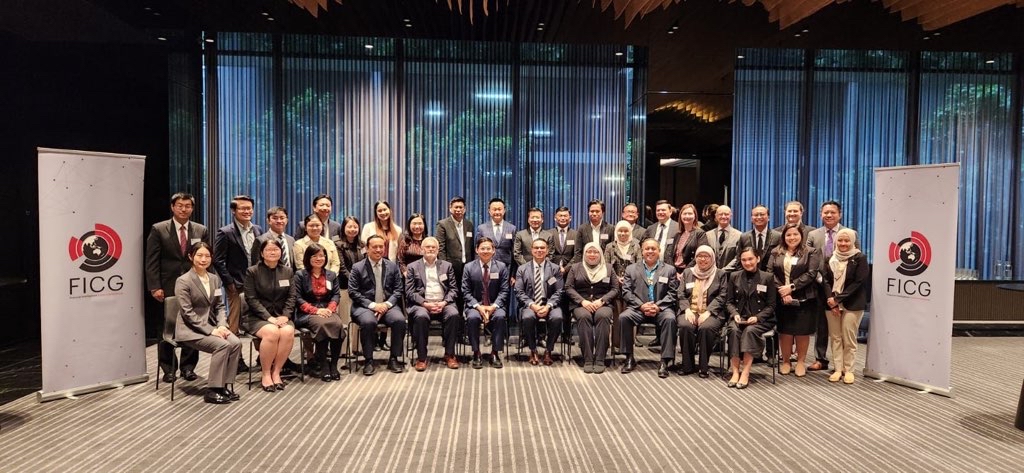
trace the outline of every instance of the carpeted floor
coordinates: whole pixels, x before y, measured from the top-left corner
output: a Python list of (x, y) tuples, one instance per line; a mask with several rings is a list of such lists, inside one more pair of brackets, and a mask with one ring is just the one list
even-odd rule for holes
[[(1024, 460), (1024, 433), (1012, 426), (1024, 368), (1024, 344), (1020, 338), (953, 338), (953, 399), (859, 377), (854, 385), (828, 384), (826, 373), (779, 377), (777, 386), (758, 376), (747, 390), (727, 389), (722, 379), (673, 376), (665, 380), (656, 378), (656, 354), (641, 348), (637, 354), (648, 361), (632, 374), (587, 375), (574, 365), (542, 367), (508, 361), (504, 370), (448, 370), (436, 363), (425, 373), (407, 372), (398, 376), (380, 369), (374, 377), (343, 374), (341, 382), (292, 381), (284, 392), (267, 393), (238, 386), (243, 400), (224, 407), (202, 403), (203, 380), (179, 383), (175, 402), (169, 401), (169, 384), (156, 391), (152, 382), (39, 405), (30, 395), (0, 407), (0, 471), (25, 472), (100, 471), (104, 472), (255, 471), (543, 472), (778, 471), (1022, 471)], [(148, 348), (151, 369), (155, 369), (155, 347)], [(205, 353), (197, 372), (206, 373)], [(765, 373), (768, 367), (755, 364), (754, 372)]]

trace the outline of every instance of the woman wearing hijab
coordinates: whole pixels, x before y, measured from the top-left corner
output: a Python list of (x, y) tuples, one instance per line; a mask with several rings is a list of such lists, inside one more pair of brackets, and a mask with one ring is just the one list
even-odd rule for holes
[(677, 269), (677, 273), (681, 274), (684, 269), (691, 267), (695, 264), (695, 253), (698, 248), (703, 245), (708, 245), (707, 235), (704, 230), (699, 227), (699, 222), (696, 217), (696, 207), (692, 204), (684, 204), (679, 211), (680, 232), (674, 247), (674, 253), (671, 261)]
[(857, 334), (866, 304), (867, 289), (865, 285), (869, 276), (869, 267), (866, 257), (854, 245), (856, 234), (853, 230), (845, 228), (838, 231), (835, 240), (836, 248), (824, 269), (823, 278), (828, 296), (827, 303), (829, 311), (827, 315), (828, 331), (832, 347), (833, 364), (835, 371), (828, 380), (837, 383), (841, 378), (845, 384), (852, 384), (855, 380), (853, 369), (857, 348)]
[[(626, 268), (641, 259), (639, 242), (632, 235), (631, 226), (626, 220), (621, 220), (614, 226), (614, 241), (606, 246), (604, 250), (604, 260), (612, 267), (615, 279), (620, 287), (623, 282)], [(614, 350), (619, 348), (620, 338), (618, 331), (618, 317), (625, 308), (622, 298), (615, 298), (612, 304), (612, 317), (611, 326), (613, 330), (611, 343)]]
[[(717, 269), (714, 249), (707, 245), (703, 245), (695, 250), (695, 266), (686, 268), (682, 273), (678, 299), (681, 309), (685, 309), (678, 317), (679, 339), (682, 362), (681, 367), (683, 376), (697, 371), (700, 378), (708, 378), (710, 352), (721, 330), (724, 317), (719, 300), (719, 295), (725, 291), (727, 273)], [(699, 354), (698, 369), (694, 368), (693, 357), (695, 344)]]
[(608, 349), (610, 328), (613, 312), (610, 304), (618, 297), (620, 283), (614, 273), (611, 265), (604, 261), (599, 243), (590, 241), (584, 248), (582, 261), (572, 266), (566, 274), (565, 291), (571, 301), (572, 315), (579, 321), (578, 329), (582, 354), (584, 373), (594, 373), (599, 374), (605, 372), (605, 359)]

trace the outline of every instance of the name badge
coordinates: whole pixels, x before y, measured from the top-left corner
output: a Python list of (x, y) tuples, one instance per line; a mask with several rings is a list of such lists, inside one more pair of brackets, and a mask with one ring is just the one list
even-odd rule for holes
[(600, 240), (608, 240), (609, 236), (608, 234), (601, 234), (600, 236)]
[(216, 297), (222, 296), (222, 288), (218, 288), (214, 291), (213, 296)]
[(657, 281), (659, 283), (668, 283), (668, 278), (665, 276), (660, 276)]
[(566, 245), (574, 245), (575, 243), (576, 242), (572, 239), (567, 239), (565, 242)]
[(757, 284), (756, 287), (757, 292), (762, 292), (762, 293), (767, 291), (767, 289), (766, 285), (761, 284)]
[(499, 279), (499, 273), (490, 273), (490, 279), (495, 280)]
[(624, 257), (623, 255), (623, 260), (626, 261), (632, 261), (633, 259), (632, 255), (625, 255)]
[(466, 233), (465, 231), (465, 236), (469, 238), (473, 237), (473, 232), (471, 231), (467, 231)]
[(329, 279), (327, 282), (326, 280), (326, 286), (327, 290), (332, 290), (332, 283)]
[(331, 237), (331, 240), (336, 241), (340, 241), (341, 239), (342, 238), (338, 235), (335, 235)]
[(792, 258), (791, 256), (791, 260), (790, 264), (792, 265), (796, 265), (798, 263), (799, 259), (799, 257), (793, 256)]
[(193, 238), (190, 240), (190, 244), (195, 244), (201, 241), (201, 239), (197, 238)]
[(672, 245), (674, 241), (674, 239), (672, 238), (670, 238), (666, 240), (665, 244), (668, 245)]
[(552, 285), (556, 283), (556, 278), (553, 276), (547, 280), (547, 284)]
[(279, 287), (289, 287), (290, 285), (290, 281), (286, 279), (281, 279), (283, 280), (279, 280)]
[(448, 279), (447, 274), (440, 274), (439, 277), (439, 281), (442, 282), (446, 281)]
[(506, 233), (504, 237), (505, 239), (509, 240), (513, 239), (513, 234), (511, 233)]
[(610, 278), (608, 277), (606, 277), (601, 280), (602, 283), (606, 283), (606, 284), (610, 283)]
[(695, 287), (695, 283), (694, 282), (690, 282), (685, 284), (685, 288), (688, 289), (692, 289)]

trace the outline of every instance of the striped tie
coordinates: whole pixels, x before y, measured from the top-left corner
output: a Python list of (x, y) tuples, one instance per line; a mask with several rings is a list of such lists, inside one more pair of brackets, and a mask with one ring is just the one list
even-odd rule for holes
[(535, 303), (539, 304), (543, 304), (544, 302), (543, 276), (541, 266), (534, 261), (534, 299)]

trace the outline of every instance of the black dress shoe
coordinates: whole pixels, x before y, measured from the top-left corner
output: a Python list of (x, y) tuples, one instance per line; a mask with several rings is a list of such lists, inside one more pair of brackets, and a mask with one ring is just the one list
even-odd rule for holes
[(472, 368), (477, 369), (482, 369), (483, 367), (482, 361), (480, 355), (474, 355), (471, 361), (471, 364)]
[(334, 380), (329, 372), (323, 372), (325, 373), (321, 374), (320, 379), (324, 382), (330, 382)]
[(400, 373), (404, 372), (404, 366), (395, 358), (390, 358), (387, 366), (388, 370), (394, 373)]
[(249, 368), (246, 364), (244, 360), (240, 358), (238, 362), (238, 367), (237, 371), (240, 373), (248, 372)]
[(635, 369), (637, 365), (635, 360), (632, 356), (628, 356), (622, 368), (621, 369), (621, 373), (625, 374), (631, 372)]
[(213, 389), (208, 389), (204, 396), (204, 400), (206, 403), (219, 404), (227, 404), (231, 402), (229, 398)]
[(181, 372), (181, 377), (186, 380), (189, 381), (193, 381), (199, 378), (198, 377), (197, 375), (194, 371), (190, 370), (184, 370), (182, 371)]
[(372, 360), (364, 362), (363, 371), (364, 376), (371, 376), (376, 373), (376, 369)]
[(703, 378), (705, 379), (709, 377), (709, 375), (708, 371), (704, 370), (700, 370), (699, 372), (698, 370), (698, 377)]
[(241, 397), (232, 390), (234, 389), (229, 389), (225, 387), (226, 388), (220, 388), (220, 393), (225, 396), (231, 401), (239, 401)]
[(162, 381), (166, 383), (172, 383), (178, 378), (172, 373), (165, 373), (162, 377)]
[(493, 368), (499, 369), (503, 368), (503, 363), (498, 353), (493, 353), (492, 355), (491, 364)]
[(332, 362), (329, 368), (329, 374), (332, 380), (340, 380), (341, 376), (339, 371), (337, 367), (337, 362)]
[(664, 378), (668, 378), (669, 374), (668, 369), (668, 364), (664, 361), (662, 361), (659, 366), (658, 373), (658, 377), (664, 379)]
[(683, 376), (691, 375), (698, 372), (698, 370), (694, 368), (688, 369), (684, 369), (680, 368), (677, 370), (680, 375)]

